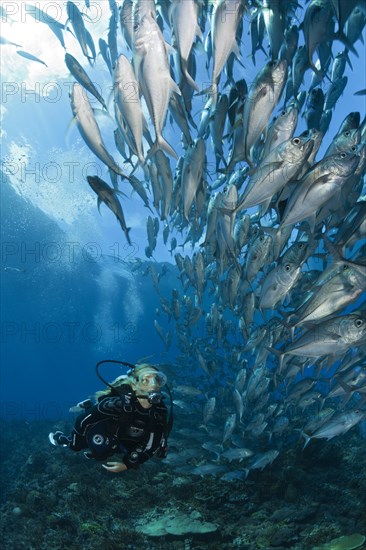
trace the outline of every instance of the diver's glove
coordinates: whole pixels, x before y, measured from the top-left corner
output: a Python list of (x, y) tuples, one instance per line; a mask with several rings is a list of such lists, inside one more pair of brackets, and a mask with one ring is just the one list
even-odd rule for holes
[(126, 465), (124, 463), (118, 462), (107, 462), (107, 464), (103, 464), (102, 467), (111, 472), (115, 473), (119, 473), (128, 469)]

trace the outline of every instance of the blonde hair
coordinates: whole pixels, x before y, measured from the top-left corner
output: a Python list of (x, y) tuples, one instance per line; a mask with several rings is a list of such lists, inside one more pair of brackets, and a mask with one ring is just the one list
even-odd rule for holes
[[(117, 388), (123, 385), (130, 385), (133, 390), (138, 382), (138, 377), (141, 372), (146, 370), (151, 371), (157, 371), (158, 369), (152, 365), (147, 363), (139, 363), (141, 364), (136, 364), (135, 368), (129, 374), (125, 375), (120, 375), (113, 381), (109, 384), (114, 388)], [(110, 394), (111, 388), (108, 386), (106, 389), (98, 391), (94, 394), (94, 398), (97, 400), (101, 397)]]

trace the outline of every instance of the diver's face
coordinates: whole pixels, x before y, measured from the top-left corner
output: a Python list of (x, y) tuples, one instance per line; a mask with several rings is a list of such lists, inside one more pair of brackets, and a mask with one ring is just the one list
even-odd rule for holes
[(148, 372), (139, 374), (136, 384), (136, 389), (140, 392), (146, 394), (152, 392), (159, 392), (166, 382), (166, 377), (163, 373), (159, 372)]

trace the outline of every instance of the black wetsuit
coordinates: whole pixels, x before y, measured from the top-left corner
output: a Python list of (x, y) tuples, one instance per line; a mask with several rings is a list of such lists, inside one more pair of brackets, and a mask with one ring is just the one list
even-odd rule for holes
[(124, 453), (123, 461), (127, 468), (135, 468), (153, 456), (164, 458), (166, 453), (167, 423), (167, 409), (164, 403), (154, 404), (148, 409), (144, 409), (133, 394), (122, 395), (118, 396), (110, 396), (100, 399), (97, 404), (89, 408), (76, 419), (75, 426), (71, 434), (70, 449), (77, 451), (84, 449), (91, 449), (87, 457), (99, 460), (104, 460), (117, 453)]

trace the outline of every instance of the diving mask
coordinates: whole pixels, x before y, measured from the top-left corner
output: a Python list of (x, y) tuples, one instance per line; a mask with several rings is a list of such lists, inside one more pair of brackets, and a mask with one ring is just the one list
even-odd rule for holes
[(160, 390), (167, 382), (167, 378), (165, 374), (160, 371), (152, 371), (143, 373), (137, 376), (137, 380), (136, 385), (143, 391), (147, 391), (147, 392)]

